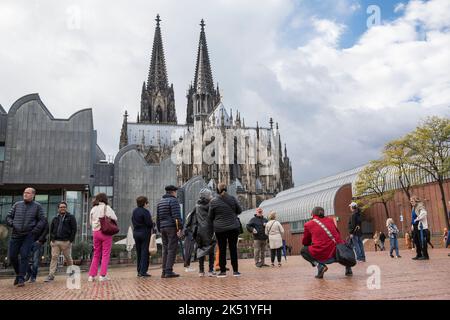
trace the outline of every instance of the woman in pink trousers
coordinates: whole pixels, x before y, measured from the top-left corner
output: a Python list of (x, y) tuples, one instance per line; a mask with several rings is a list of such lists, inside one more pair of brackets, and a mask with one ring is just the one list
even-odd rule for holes
[(90, 222), (93, 233), (93, 237), (94, 253), (90, 268), (88, 281), (90, 282), (94, 281), (96, 276), (97, 276), (99, 263), (101, 258), (101, 267), (99, 281), (108, 281), (107, 272), (109, 263), (112, 244), (112, 236), (103, 234), (101, 230), (100, 218), (106, 216), (116, 221), (117, 221), (117, 217), (112, 209), (108, 204), (107, 194), (103, 193), (100, 193), (95, 196), (93, 207), (90, 213)]

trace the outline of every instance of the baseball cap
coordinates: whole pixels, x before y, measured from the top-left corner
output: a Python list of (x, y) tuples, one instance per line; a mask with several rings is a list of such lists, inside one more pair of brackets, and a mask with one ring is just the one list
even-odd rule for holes
[(356, 207), (359, 205), (355, 202), (352, 202), (348, 205), (351, 207)]

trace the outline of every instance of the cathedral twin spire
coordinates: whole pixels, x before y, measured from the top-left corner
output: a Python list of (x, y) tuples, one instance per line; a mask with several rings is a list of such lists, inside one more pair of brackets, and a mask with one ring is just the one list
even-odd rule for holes
[[(177, 122), (174, 98), (173, 85), (169, 87), (160, 24), (161, 20), (159, 14), (155, 18), (156, 24), (151, 59), (147, 81), (147, 84), (143, 84), (141, 96), (141, 111), (138, 115), (138, 122), (147, 123), (163, 123), (176, 124)], [(205, 24), (203, 18), (200, 24), (201, 28), (195, 72), (194, 81), (188, 90), (187, 100), (188, 99), (186, 124), (193, 124), (194, 117), (207, 116), (220, 101), (219, 87), (214, 88), (214, 84), (212, 74), (205, 32)]]

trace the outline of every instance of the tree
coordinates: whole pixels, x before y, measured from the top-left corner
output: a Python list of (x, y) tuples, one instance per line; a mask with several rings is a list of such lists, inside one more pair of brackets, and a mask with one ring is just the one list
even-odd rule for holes
[(448, 218), (447, 208), (443, 184), (445, 178), (448, 178), (450, 171), (450, 119), (446, 118), (440, 118), (435, 116), (428, 118), (410, 134), (406, 135), (405, 140), (405, 145), (409, 150), (411, 161), (411, 165), (429, 174), (432, 179), (438, 183), (441, 195), (443, 207), (443, 211), (447, 228), (450, 228)]
[(382, 203), (385, 209), (386, 219), (389, 218), (389, 212), (387, 204), (394, 196), (394, 190), (388, 190), (388, 186), (387, 181), (389, 176), (388, 164), (386, 158), (381, 158), (383, 159), (370, 161), (368, 165), (359, 173), (357, 180), (355, 184), (356, 197), (364, 197), (369, 204), (369, 206), (375, 203)]
[(410, 190), (413, 185), (420, 184), (417, 167), (412, 165), (411, 153), (407, 146), (405, 137), (388, 142), (383, 151), (384, 158), (386, 159), (387, 164), (393, 167), (397, 176), (401, 187), (408, 199), (412, 198)]

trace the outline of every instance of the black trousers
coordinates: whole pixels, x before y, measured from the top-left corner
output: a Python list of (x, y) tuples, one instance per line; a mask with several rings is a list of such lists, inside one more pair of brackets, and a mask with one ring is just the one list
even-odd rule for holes
[(175, 227), (169, 227), (165, 228), (161, 228), (161, 235), (163, 247), (162, 258), (162, 269), (163, 273), (172, 273), (178, 247), (178, 238), (177, 233)]
[(416, 256), (418, 257), (422, 257), (429, 258), (427, 248), (427, 244), (429, 240), (429, 234), (425, 228), (422, 232), (423, 234), (423, 242), (422, 244), (421, 239), (420, 230), (418, 229), (418, 225), (413, 225), (414, 230), (413, 231), (413, 238), (416, 250)]
[(239, 234), (239, 230), (238, 229), (232, 230), (224, 232), (216, 233), (216, 236), (219, 248), (219, 264), (221, 272), (226, 272), (226, 254), (227, 242), (229, 247), (231, 263), (234, 272), (238, 272), (238, 264), (237, 243)]
[(277, 256), (278, 263), (281, 263), (282, 251), (282, 247), (281, 247), (277, 249), (271, 249), (271, 263), (273, 264), (275, 260), (275, 256)]
[(149, 247), (151, 232), (144, 231), (134, 231), (133, 236), (135, 241), (137, 258), (137, 270), (138, 274), (145, 274), (148, 272), (149, 264)]
[[(209, 272), (213, 272), (214, 270), (215, 251), (215, 246), (212, 246), (208, 254)], [(199, 272), (204, 272), (204, 268), (205, 256), (203, 256), (199, 258)]]

